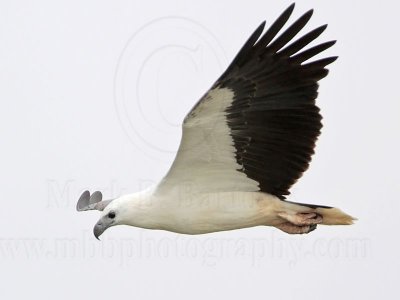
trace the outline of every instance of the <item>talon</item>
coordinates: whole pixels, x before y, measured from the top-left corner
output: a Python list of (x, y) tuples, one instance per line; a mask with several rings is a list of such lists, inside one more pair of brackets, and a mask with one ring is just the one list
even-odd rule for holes
[(310, 226), (310, 231), (309, 229), (308, 233), (315, 230), (317, 228), (317, 224), (314, 224)]

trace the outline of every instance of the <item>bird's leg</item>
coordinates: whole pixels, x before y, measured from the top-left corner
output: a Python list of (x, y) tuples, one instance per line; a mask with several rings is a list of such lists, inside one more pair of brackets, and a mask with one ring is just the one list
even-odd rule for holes
[(277, 214), (286, 221), (276, 226), (279, 229), (285, 232), (292, 234), (299, 234), (308, 233), (316, 229), (317, 225), (321, 223), (323, 219), (321, 215), (314, 213), (303, 213), (291, 214), (284, 212)]
[(311, 225), (318, 224), (322, 223), (322, 216), (316, 213), (310, 212), (312, 213), (300, 213), (292, 214), (284, 212), (278, 214), (281, 218), (293, 224), (298, 226)]

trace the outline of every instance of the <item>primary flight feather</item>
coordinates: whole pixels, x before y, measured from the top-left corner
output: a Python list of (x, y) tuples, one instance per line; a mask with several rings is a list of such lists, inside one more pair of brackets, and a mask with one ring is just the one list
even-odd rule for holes
[(280, 34), (295, 7), (292, 3), (263, 35), (265, 21), (261, 24), (249, 38), (227, 69), (185, 117), (181, 142), (177, 155), (169, 171), (159, 184), (144, 191), (104, 201), (100, 192), (84, 192), (78, 201), (77, 207), (79, 211), (96, 209), (104, 212), (92, 231), (97, 239), (108, 227), (122, 224), (152, 229), (160, 229), (189, 234), (196, 234), (264, 225), (273, 226), (291, 234), (312, 232), (318, 224), (335, 225), (351, 225), (355, 219), (336, 208), (312, 204), (294, 203), (286, 200), (290, 188), (309, 166), (317, 138), (322, 126), (320, 112), (314, 101), (317, 97), (318, 81), (328, 75), (326, 66), (335, 61), (338, 57), (329, 57), (308, 62), (313, 57), (334, 45), (335, 41), (326, 42), (304, 50), (306, 46), (317, 38), (326, 29), (326, 25), (317, 28), (294, 41), (293, 39), (311, 18), (313, 10), (307, 12)]

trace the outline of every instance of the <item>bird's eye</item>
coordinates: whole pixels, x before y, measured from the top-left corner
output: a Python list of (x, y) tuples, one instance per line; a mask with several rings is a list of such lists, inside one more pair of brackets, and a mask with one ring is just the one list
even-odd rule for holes
[(110, 219), (114, 219), (115, 217), (115, 212), (114, 211), (110, 211), (108, 214), (108, 216)]

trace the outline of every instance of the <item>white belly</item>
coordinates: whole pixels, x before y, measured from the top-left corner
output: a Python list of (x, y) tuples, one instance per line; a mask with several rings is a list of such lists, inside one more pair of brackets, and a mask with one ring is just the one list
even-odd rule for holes
[(199, 194), (183, 197), (170, 197), (159, 200), (162, 204), (163, 216), (158, 216), (160, 229), (163, 229), (180, 233), (196, 234), (243, 228), (261, 225), (273, 225), (277, 220), (276, 214), (280, 200), (271, 195), (253, 192), (229, 192), (225, 193), (217, 193)]

